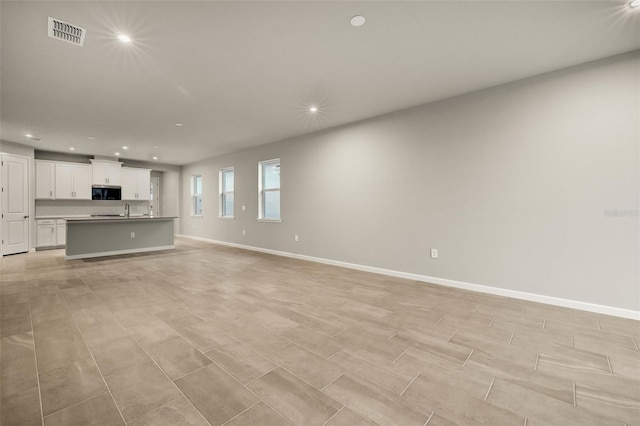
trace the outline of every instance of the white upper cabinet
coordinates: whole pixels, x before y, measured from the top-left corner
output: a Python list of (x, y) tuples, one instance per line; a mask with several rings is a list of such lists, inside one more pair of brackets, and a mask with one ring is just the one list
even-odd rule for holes
[(55, 163), (47, 161), (37, 160), (35, 161), (36, 171), (36, 199), (54, 199), (55, 195), (54, 192), (55, 188), (54, 184), (55, 180)]
[(122, 170), (122, 200), (149, 200), (150, 196), (150, 174), (151, 170), (145, 169), (128, 168), (124, 167)]
[(56, 199), (82, 199), (91, 200), (91, 166), (83, 164), (63, 163), (55, 163), (55, 190), (54, 194)]
[(99, 185), (122, 186), (122, 163), (118, 162), (101, 160), (92, 160), (92, 185)]

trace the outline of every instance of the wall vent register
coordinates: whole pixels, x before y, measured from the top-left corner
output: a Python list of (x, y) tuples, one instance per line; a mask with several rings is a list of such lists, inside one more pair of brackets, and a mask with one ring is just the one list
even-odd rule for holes
[(85, 29), (55, 18), (49, 17), (48, 20), (48, 36), (60, 40), (79, 46), (83, 46), (86, 32)]

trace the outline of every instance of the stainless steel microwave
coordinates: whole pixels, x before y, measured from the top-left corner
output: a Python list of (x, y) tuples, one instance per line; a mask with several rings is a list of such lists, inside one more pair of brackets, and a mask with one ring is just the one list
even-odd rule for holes
[(121, 200), (121, 187), (116, 187), (110, 186), (112, 187), (102, 186), (93, 186), (92, 189), (92, 200)]

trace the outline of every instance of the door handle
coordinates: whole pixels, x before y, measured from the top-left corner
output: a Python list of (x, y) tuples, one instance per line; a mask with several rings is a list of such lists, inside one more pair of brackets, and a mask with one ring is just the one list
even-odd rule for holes
[(24, 219), (28, 219), (29, 217), (29, 215), (25, 215), (24, 218)]

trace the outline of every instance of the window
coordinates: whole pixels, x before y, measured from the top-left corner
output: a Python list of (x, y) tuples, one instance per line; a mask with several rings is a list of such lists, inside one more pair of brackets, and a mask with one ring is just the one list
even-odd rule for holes
[(259, 163), (259, 215), (258, 219), (269, 221), (280, 221), (280, 159), (272, 159), (274, 160), (263, 161)]
[(192, 189), (191, 187), (192, 198), (191, 202), (192, 206), (192, 216), (202, 216), (202, 175), (193, 175), (192, 178)]
[(219, 198), (220, 196), (219, 216), (223, 218), (234, 218), (234, 170), (232, 166), (231, 168), (225, 168), (220, 170), (219, 177)]

